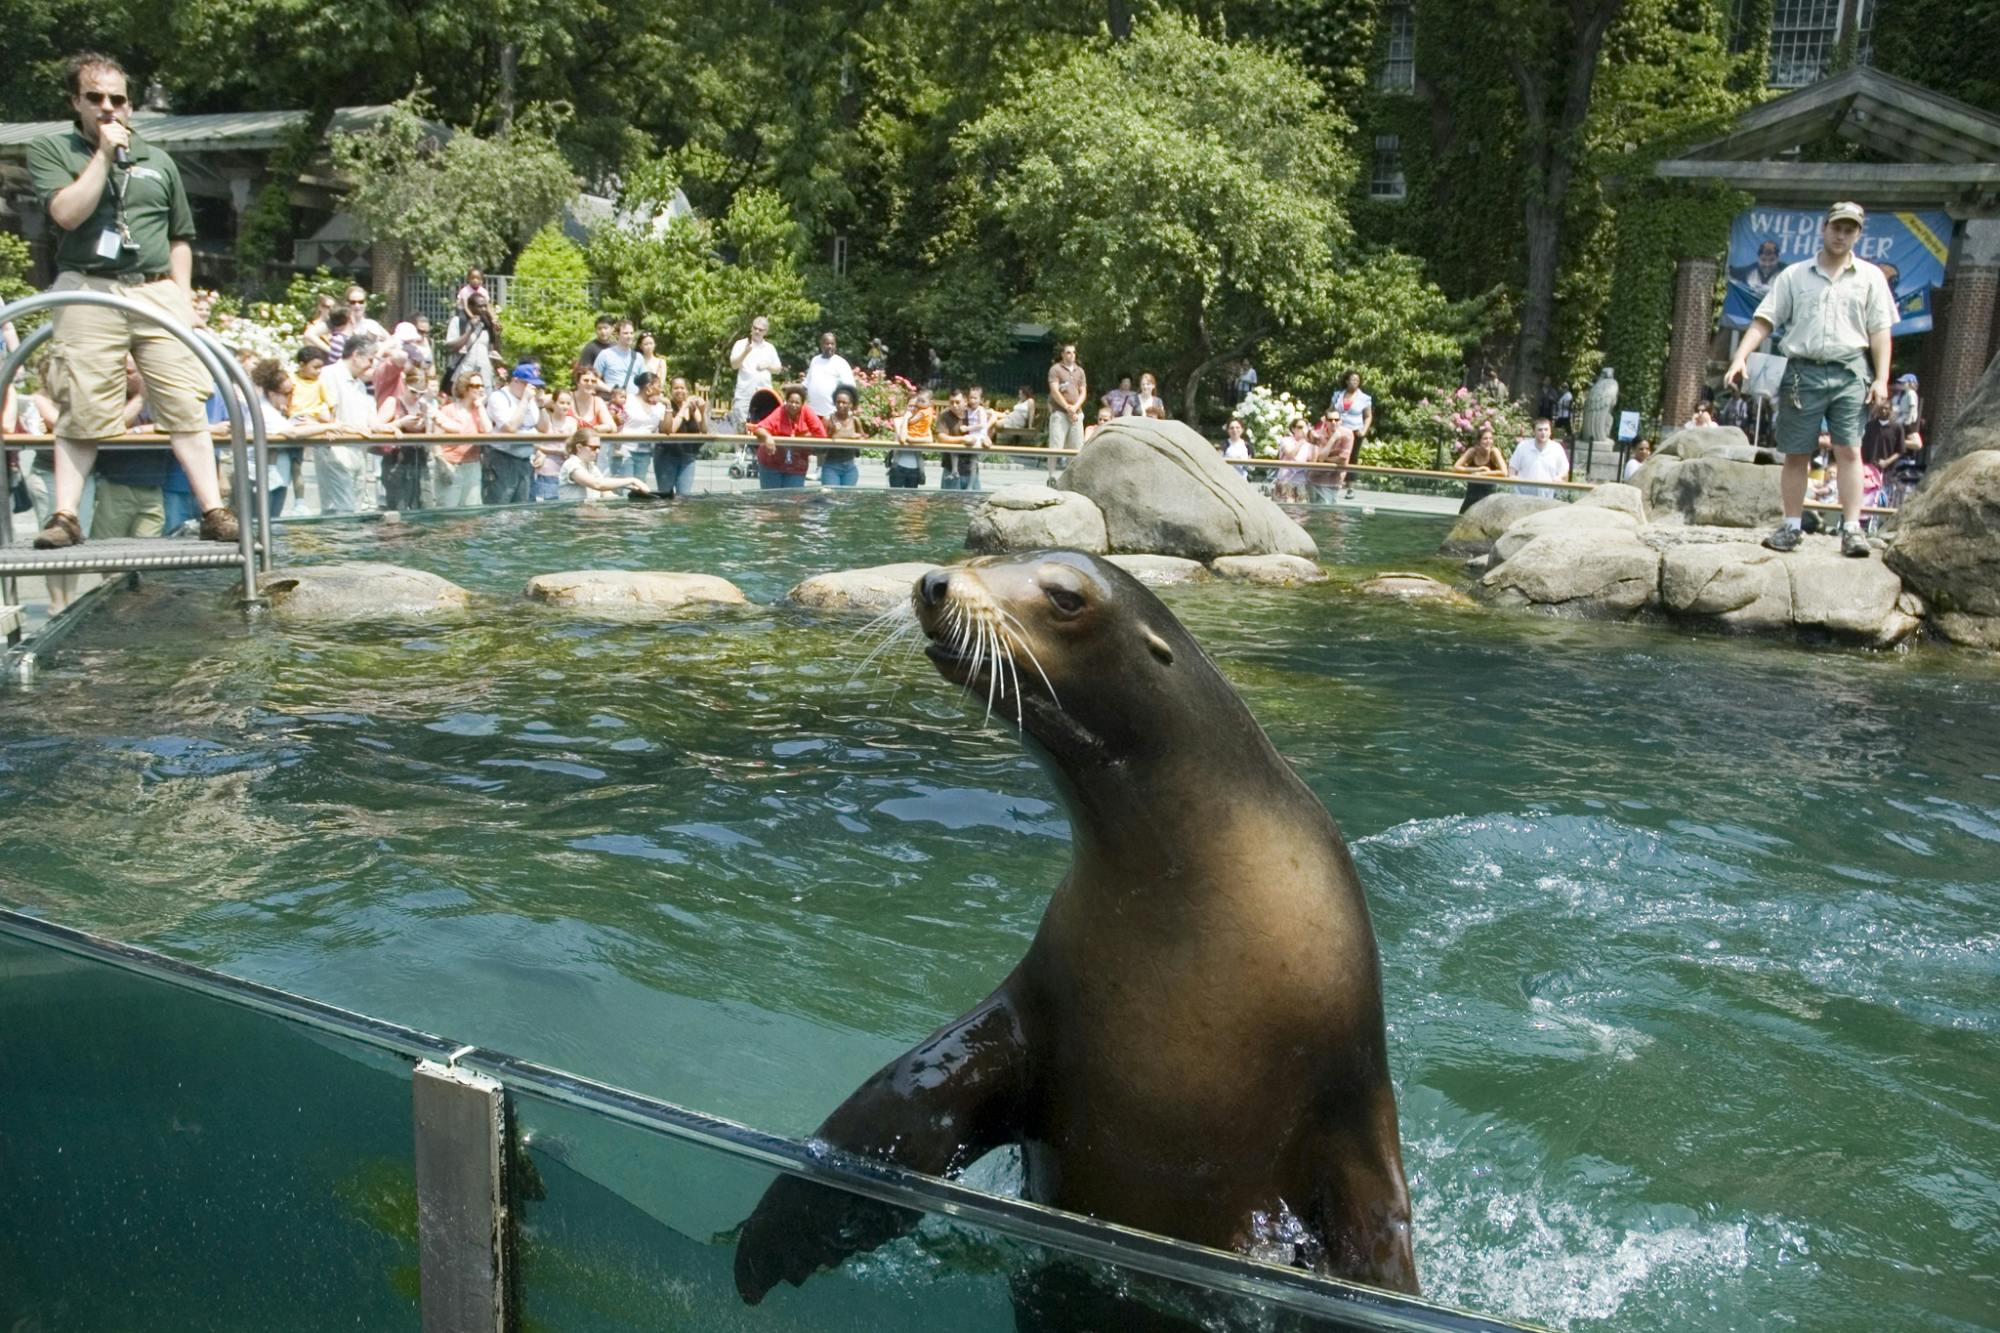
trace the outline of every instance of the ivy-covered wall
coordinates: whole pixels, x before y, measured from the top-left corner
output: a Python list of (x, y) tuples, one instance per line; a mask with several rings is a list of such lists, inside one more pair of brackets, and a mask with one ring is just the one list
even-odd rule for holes
[[(1730, 118), (1764, 96), (1772, 1), (1628, 0), (1605, 41), (1584, 133), (1586, 164), (1571, 192), (1549, 370), (1554, 381), (1582, 384), (1607, 360), (1617, 366), (1628, 405), (1656, 409), (1668, 344), (1674, 260), (1686, 256), (1722, 254), (1730, 218), (1749, 201), (1735, 192), (1671, 186), (1652, 177), (1651, 163), (1694, 142), (1725, 132)], [(1351, 208), (1359, 235), (1423, 256), (1430, 276), (1455, 298), (1499, 290), (1501, 305), (1518, 305), (1524, 276), (1524, 235), (1519, 196), (1523, 178), (1519, 97), (1492, 45), (1496, 38), (1481, 0), (1415, 0), (1417, 86), (1413, 93), (1382, 93), (1371, 76), (1386, 55), (1386, 30), (1377, 23), (1369, 79), (1353, 105), (1362, 173)], [(1398, 135), (1408, 194), (1399, 204), (1369, 199), (1368, 170), (1376, 135)], [(1532, 396), (1540, 386), (1520, 385), (1515, 391)]]

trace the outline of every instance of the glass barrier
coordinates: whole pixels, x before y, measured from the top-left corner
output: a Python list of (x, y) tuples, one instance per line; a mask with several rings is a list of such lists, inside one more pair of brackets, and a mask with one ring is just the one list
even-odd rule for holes
[[(950, 1182), (864, 1163), (489, 1050), (478, 1050), (0, 909), (0, 1328), (419, 1328), (421, 1284), (411, 1076), (418, 1059), (457, 1063), (503, 1088), (515, 1148), (499, 1179), (514, 1221), (511, 1328), (576, 1330), (675, 1329), (863, 1330), (1065, 1328), (1499, 1331), (1517, 1326), (1107, 1225)], [(753, 1310), (738, 1295), (734, 1275), (740, 1224), (787, 1169), (843, 1218), (908, 1233), (795, 1287), (780, 1283)], [(435, 1223), (425, 1224), (423, 1273), (433, 1272)]]
[(1046, 1242), (1034, 1238), (1035, 1224), (1014, 1218), (1004, 1233), (985, 1217), (928, 1215), (827, 1190), (836, 1214), (861, 1227), (878, 1217), (915, 1225), (907, 1234), (794, 1285), (779, 1281), (753, 1310), (745, 1305), (734, 1282), (739, 1232), (779, 1172), (698, 1141), (664, 1136), (516, 1089), (512, 1101), (520, 1152), (516, 1168), (517, 1269), (523, 1326), (609, 1333), (654, 1329), (753, 1329), (779, 1332), (914, 1333), (948, 1327), (967, 1333), (1009, 1333), (1018, 1328), (1147, 1330), (1282, 1329), (1306, 1333), (1370, 1330), (1493, 1330), (1511, 1327), (1453, 1311), (1283, 1274), (1185, 1245), (1148, 1246), (1187, 1274), (1206, 1272), (1212, 1281), (1172, 1277), (1070, 1252), (1067, 1227), (1048, 1226)]
[(0, 932), (0, 1254), (0, 1329), (418, 1328), (410, 1063), (392, 1053)]

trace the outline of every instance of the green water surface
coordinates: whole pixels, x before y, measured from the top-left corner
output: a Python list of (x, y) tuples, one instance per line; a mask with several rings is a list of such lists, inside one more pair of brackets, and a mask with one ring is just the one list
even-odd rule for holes
[[(234, 615), (219, 575), (151, 579), (79, 632), (32, 690), (0, 694), (0, 899), (225, 970), (782, 1131), (804, 1132), (883, 1060), (985, 994), (1019, 956), (1068, 857), (1065, 813), (1007, 725), (983, 719), (908, 646), (875, 659), (854, 621), (775, 605), (795, 580), (825, 569), (956, 554), (967, 510), (960, 496), (864, 494), (701, 499), (662, 511), (605, 506), (292, 530), (287, 559), (379, 558), (435, 571), (482, 594), (475, 614), (452, 622), (307, 629)], [(1375, 912), (1424, 1290), (1435, 1300), (1576, 1329), (1991, 1329), (2000, 1300), (2000, 690), (2000, 667), (1940, 651), (1885, 654), (1404, 606), (1354, 596), (1353, 574), (1427, 561), (1442, 520), (1313, 510), (1304, 518), (1340, 579), (1306, 591), (1213, 584), (1163, 592), (1345, 828)], [(531, 573), (592, 567), (698, 570), (732, 577), (759, 606), (668, 626), (576, 621), (517, 600)], [(1010, 1188), (1004, 1161), (977, 1178)]]

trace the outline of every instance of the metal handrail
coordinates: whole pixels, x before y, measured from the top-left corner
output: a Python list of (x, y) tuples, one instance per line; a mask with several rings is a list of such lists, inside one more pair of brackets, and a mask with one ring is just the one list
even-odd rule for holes
[[(245, 416), (251, 405), (226, 390), (235, 381), (228, 367), (235, 366), (232, 358), (221, 356), (193, 330), (170, 315), (125, 297), (96, 291), (70, 290), (38, 293), (0, 307), (0, 325), (43, 310), (75, 305), (112, 309), (152, 324), (183, 344), (208, 371), (214, 384), (223, 391), (225, 411), (229, 422), (232, 463), (239, 478), (247, 476)], [(258, 512), (245, 486), (238, 485), (236, 497), (240, 529), (238, 542), (243, 571), (244, 603), (257, 602), (257, 544), (260, 532), (255, 522)], [(0, 384), (11, 384), (22, 351), (33, 341), (32, 336), (6, 360)], [(268, 528), (261, 530), (268, 547)]]

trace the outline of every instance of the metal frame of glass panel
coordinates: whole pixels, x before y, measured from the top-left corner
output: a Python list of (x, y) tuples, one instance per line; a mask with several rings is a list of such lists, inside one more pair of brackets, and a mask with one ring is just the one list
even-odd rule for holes
[(467, 1046), (421, 1031), (0, 908), (0, 936), (39, 945), (275, 1016), (417, 1062), (426, 1061), (481, 1073), (507, 1088), (893, 1205), (966, 1222), (1010, 1238), (1149, 1276), (1260, 1301), (1272, 1309), (1337, 1320), (1353, 1327), (1419, 1333), (1507, 1333), (1527, 1327), (1107, 1223), (769, 1133), (585, 1077), (480, 1047)]

